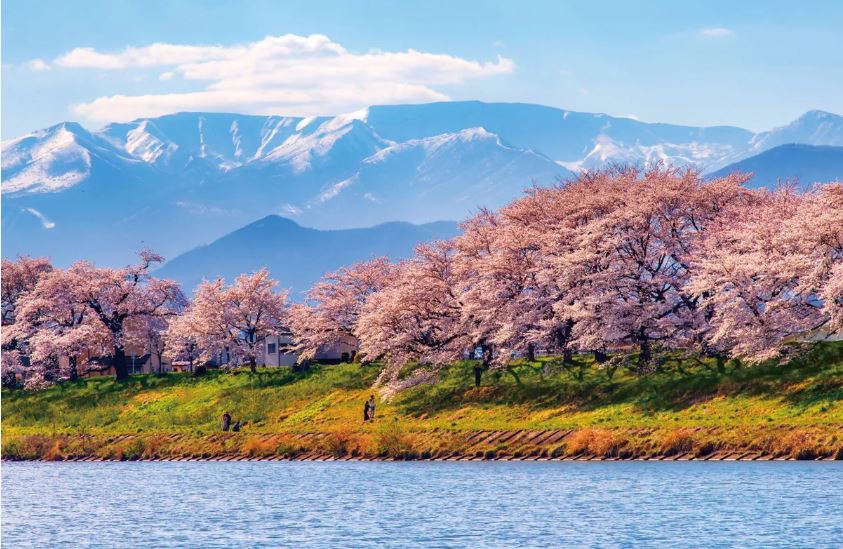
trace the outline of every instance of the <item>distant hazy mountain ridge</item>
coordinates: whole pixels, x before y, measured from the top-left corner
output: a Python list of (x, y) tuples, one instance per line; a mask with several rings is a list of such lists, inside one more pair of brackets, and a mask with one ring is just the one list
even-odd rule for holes
[(736, 171), (753, 174), (752, 179), (748, 182), (749, 186), (756, 187), (764, 186), (769, 187), (786, 181), (797, 182), (804, 187), (817, 183), (843, 181), (843, 147), (806, 145), (800, 144), (788, 144), (778, 146), (751, 157), (741, 160), (708, 175), (712, 177), (720, 177)]
[(157, 271), (156, 275), (177, 280), (187, 290), (191, 290), (203, 279), (212, 279), (221, 276), (230, 281), (243, 272), (252, 272), (267, 266), (271, 275), (279, 280), (282, 286), (292, 289), (291, 298), (299, 301), (303, 299), (303, 291), (309, 288), (322, 274), (356, 262), (387, 256), (394, 260), (412, 256), (415, 245), (426, 241), (451, 238), (459, 232), (455, 222), (440, 222), (420, 225), (398, 222), (388, 223), (369, 228), (341, 230), (318, 230), (302, 227), (290, 220), (279, 216), (268, 216), (235, 231), (207, 245), (196, 248), (169, 261)]

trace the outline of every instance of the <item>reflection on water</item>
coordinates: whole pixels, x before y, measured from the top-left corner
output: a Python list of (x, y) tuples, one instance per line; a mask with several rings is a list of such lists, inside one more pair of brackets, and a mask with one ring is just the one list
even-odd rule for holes
[(843, 542), (843, 464), (835, 462), (757, 462), (739, 463), (683, 462), (470, 462), (466, 463), (280, 462), (159, 462), (151, 463), (3, 463), (2, 468), (2, 547), (341, 547), (424, 546), (517, 547), (562, 546), (685, 547), (781, 546), (840, 547)]

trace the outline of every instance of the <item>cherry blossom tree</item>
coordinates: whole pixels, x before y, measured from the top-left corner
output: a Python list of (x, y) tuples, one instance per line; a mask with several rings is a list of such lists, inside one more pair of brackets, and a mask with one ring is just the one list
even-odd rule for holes
[[(456, 293), (458, 278), (454, 266), (456, 252), (449, 241), (419, 245), (415, 257), (399, 264), (393, 280), (380, 291), (370, 296), (363, 305), (358, 324), (362, 353), (370, 360), (385, 359), (386, 365), (378, 380), (387, 394), (399, 387), (404, 387), (434, 379), (437, 368), (443, 364), (462, 357), (471, 346), (470, 336), (463, 331), (460, 304)], [(408, 377), (400, 378), (401, 368), (411, 362), (418, 365)]]
[(126, 329), (133, 319), (163, 317), (169, 317), (180, 313), (186, 305), (186, 299), (176, 282), (153, 278), (149, 272), (152, 266), (163, 261), (162, 257), (148, 250), (144, 250), (139, 253), (140, 263), (119, 269), (97, 268), (86, 262), (75, 263), (69, 270), (80, 282), (80, 301), (109, 333), (111, 355), (117, 380), (128, 378), (126, 354)]
[[(531, 353), (539, 338), (537, 334), (548, 310), (544, 299), (546, 288), (540, 284), (537, 275), (541, 261), (536, 240), (505, 216), (483, 210), (463, 224), (463, 234), (453, 240), (458, 253), (455, 268), (458, 280), (457, 293), (460, 303), (461, 323), (458, 327), (479, 352), (480, 361), (475, 368), (475, 384), (479, 385), (481, 373), (489, 367), (506, 367), (515, 353)], [(510, 372), (519, 381), (517, 373), (510, 368)]]
[(843, 184), (839, 182), (816, 186), (805, 198), (803, 206), (798, 212), (799, 218), (793, 230), (797, 238), (803, 242), (804, 266), (807, 272), (802, 281), (800, 290), (816, 292), (823, 304), (823, 314), (828, 320), (825, 330), (828, 334), (843, 331)]
[[(525, 276), (514, 301), (510, 303), (509, 324), (505, 333), (516, 351), (531, 353), (533, 349), (538, 348), (562, 354), (566, 363), (572, 360), (577, 315), (575, 290), (591, 266), (575, 255), (577, 231), (583, 223), (601, 211), (591, 190), (576, 182), (568, 182), (552, 188), (530, 188), (524, 197), (501, 209), (500, 247), (509, 264), (512, 277)], [(582, 208), (583, 200), (591, 200), (591, 208)]]
[(760, 192), (742, 210), (733, 212), (731, 219), (706, 233), (696, 257), (696, 272), (689, 286), (711, 306), (710, 329), (705, 335), (709, 344), (733, 356), (753, 362), (785, 357), (799, 347), (793, 346), (819, 330), (826, 333), (841, 330), (840, 306), (843, 295), (839, 276), (843, 259), (843, 187), (837, 184), (819, 187), (809, 194), (800, 194), (789, 186), (774, 192)]
[(378, 258), (373, 260), (356, 264), (325, 275), (306, 293), (307, 299), (306, 304), (296, 304), (291, 307), (289, 322), (296, 341), (296, 349), (299, 353), (299, 358), (305, 360), (313, 358), (321, 347), (359, 339), (358, 324), (361, 308), (369, 296), (383, 289), (387, 283), (396, 274), (396, 269), (387, 258)]
[(15, 348), (2, 351), (2, 360), (0, 360), (0, 384), (2, 387), (12, 389), (20, 386), (19, 378), (25, 378), (25, 369), (22, 362), (20, 349)]
[(126, 334), (127, 346), (131, 346), (140, 349), (151, 356), (155, 356), (158, 361), (158, 373), (163, 375), (164, 369), (163, 363), (167, 343), (165, 335), (168, 328), (168, 322), (171, 317), (161, 316), (137, 316), (127, 321)]
[(183, 314), (169, 320), (166, 331), (164, 333), (163, 356), (175, 363), (179, 362), (188, 364), (190, 372), (194, 372), (194, 364), (201, 359), (203, 353), (196, 335), (202, 333), (199, 327), (190, 325), (196, 317), (192, 314)]
[(723, 202), (736, 199), (742, 192), (743, 175), (731, 176), (715, 184), (723, 197), (712, 201), (712, 192), (695, 172), (656, 166), (645, 171), (631, 168), (617, 168), (583, 174), (577, 181), (561, 189), (560, 193), (574, 192), (580, 213), (574, 211), (550, 226), (547, 242), (562, 241), (567, 244), (548, 253), (556, 271), (571, 280), (569, 310), (577, 326), (576, 341), (582, 347), (635, 345), (639, 351), (639, 364), (642, 370), (649, 368), (654, 343), (674, 348), (685, 346), (693, 339), (700, 322), (699, 299), (685, 288), (689, 278), (694, 242), (717, 213)]
[(193, 341), (200, 348), (202, 358), (211, 359), (226, 351), (231, 358), (230, 364), (236, 365), (247, 362), (251, 370), (255, 372), (263, 339), (284, 329), (288, 319), (287, 290), (276, 292), (277, 281), (270, 278), (267, 269), (262, 269), (254, 274), (238, 276), (230, 287), (226, 287), (224, 280), (205, 281), (195, 290), (193, 302), (172, 333), (172, 337), (178, 337), (184, 342)]
[(47, 258), (31, 258), (27, 256), (20, 256), (16, 261), (2, 260), (0, 283), (2, 287), (2, 325), (13, 324), (17, 305), (20, 298), (33, 288), (41, 277), (53, 269)]
[(18, 309), (19, 302), (35, 287), (39, 279), (53, 269), (47, 258), (31, 258), (27, 256), (20, 256), (16, 261), (2, 260), (0, 283), (2, 287), (0, 305), (2, 309), (2, 331), (0, 338), (3, 356), (1, 377), (5, 386), (13, 387), (18, 385), (18, 377), (25, 377), (27, 373), (24, 368), (23, 353), (27, 351), (28, 338), (31, 334), (30, 330), (14, 325), (19, 314)]
[(14, 325), (18, 316), (18, 305), (23, 296), (33, 289), (41, 276), (50, 271), (52, 267), (46, 258), (31, 258), (27, 256), (21, 256), (15, 261), (3, 259), (0, 268), (0, 286), (2, 286), (0, 305), (2, 309), (2, 332), (0, 336), (2, 340), (2, 356), (0, 376), (4, 387), (18, 387), (18, 378), (24, 378), (27, 372), (24, 367), (22, 351), (26, 349), (29, 332)]
[[(41, 382), (31, 382), (39, 387), (66, 379), (76, 379), (79, 374), (79, 359), (84, 356), (98, 356), (103, 353), (108, 340), (108, 335), (84, 302), (83, 290), (88, 281), (72, 270), (53, 270), (43, 275), (34, 287), (19, 299), (15, 324), (9, 328), (17, 340), (25, 341), (31, 368), (27, 375), (41, 378)], [(64, 371), (59, 371), (62, 358), (68, 362)]]

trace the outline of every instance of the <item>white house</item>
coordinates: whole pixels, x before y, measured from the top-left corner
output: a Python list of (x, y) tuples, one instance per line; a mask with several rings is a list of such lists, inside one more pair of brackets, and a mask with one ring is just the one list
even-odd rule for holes
[(297, 361), (297, 354), (292, 350), (293, 342), (292, 334), (288, 331), (269, 336), (259, 343), (259, 347), (263, 352), (263, 361), (257, 360), (267, 367), (275, 367), (282, 366), (291, 367), (295, 365)]

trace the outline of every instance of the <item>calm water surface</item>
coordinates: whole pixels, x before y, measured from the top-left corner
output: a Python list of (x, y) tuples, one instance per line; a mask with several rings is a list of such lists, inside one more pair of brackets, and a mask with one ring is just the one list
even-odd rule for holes
[(158, 463), (2, 463), (2, 547), (49, 547), (459, 547), (843, 547), (843, 464), (838, 462), (736, 463), (684, 462), (659, 463), (637, 462), (593, 463), (550, 462), (400, 463), (312, 462)]

